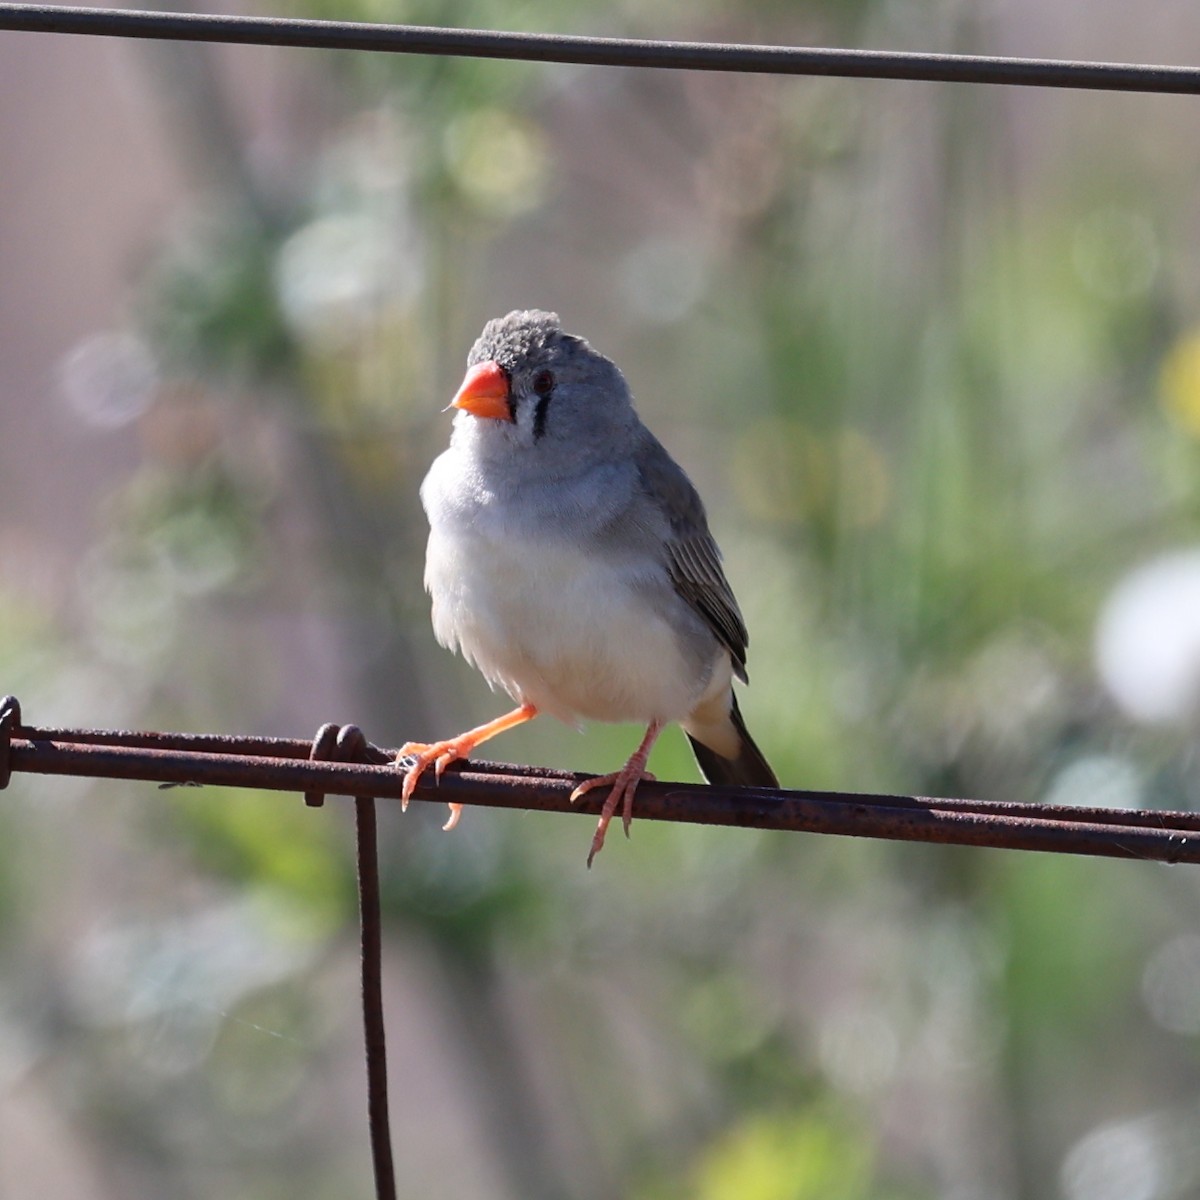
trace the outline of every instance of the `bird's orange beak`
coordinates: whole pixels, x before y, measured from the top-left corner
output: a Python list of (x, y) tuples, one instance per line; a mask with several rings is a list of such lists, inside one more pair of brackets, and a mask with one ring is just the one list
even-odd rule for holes
[(493, 360), (470, 367), (450, 406), (466, 411), (476, 417), (500, 420), (512, 420), (509, 379), (502, 368)]

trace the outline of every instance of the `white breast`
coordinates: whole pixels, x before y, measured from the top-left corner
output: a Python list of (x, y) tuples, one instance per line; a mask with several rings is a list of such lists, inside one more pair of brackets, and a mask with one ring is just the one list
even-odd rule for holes
[(433, 599), (433, 628), (440, 643), (463, 653), (491, 682), (518, 700), (576, 725), (582, 718), (610, 721), (681, 720), (714, 682), (713, 674), (729, 656), (717, 651), (708, 670), (686, 655), (677, 634), (646, 596), (647, 589), (670, 587), (657, 564), (646, 562), (616, 568), (611, 562), (590, 557), (567, 540), (518, 540), (509, 528), (500, 539), (483, 530), (458, 528), (434, 530), (428, 544), (425, 583)]

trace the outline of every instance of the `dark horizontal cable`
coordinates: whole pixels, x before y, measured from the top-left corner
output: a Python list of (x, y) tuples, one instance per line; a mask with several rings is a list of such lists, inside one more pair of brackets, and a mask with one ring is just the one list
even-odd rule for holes
[(0, 30), (42, 32), (507, 59), (593, 65), (646, 67), (769, 74), (834, 76), (1188, 94), (1200, 93), (1200, 68), (1022, 58), (587, 37), (311, 20), (0, 3)]

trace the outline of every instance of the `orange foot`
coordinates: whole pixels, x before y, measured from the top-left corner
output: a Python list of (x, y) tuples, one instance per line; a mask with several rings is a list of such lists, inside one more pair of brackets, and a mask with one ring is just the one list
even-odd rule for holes
[[(458, 759), (466, 759), (479, 744), (536, 716), (538, 711), (532, 704), (525, 704), (512, 712), (451, 739), (430, 743), (408, 742), (398, 751), (395, 762), (406, 767), (401, 799), (402, 811), (407, 809), (408, 803), (422, 774), (431, 764), (435, 769), (435, 777), (439, 779), (448, 765)], [(462, 804), (449, 803), (450, 816), (443, 829), (448, 831), (456, 827), (461, 814)]]
[(645, 769), (650, 751), (663, 726), (661, 721), (652, 721), (642, 742), (620, 772), (588, 780), (576, 787), (570, 796), (571, 803), (594, 788), (611, 785), (611, 789), (603, 805), (586, 864), (590, 868), (596, 855), (603, 847), (608, 826), (617, 809), (618, 804), (622, 804), (623, 827), (628, 838), (631, 823), (633, 799), (638, 785), (644, 779), (654, 781), (654, 776)]

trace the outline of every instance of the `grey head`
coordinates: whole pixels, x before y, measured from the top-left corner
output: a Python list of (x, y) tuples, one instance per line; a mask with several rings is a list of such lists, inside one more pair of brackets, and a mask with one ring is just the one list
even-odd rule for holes
[(482, 460), (522, 460), (530, 470), (550, 474), (577, 469), (580, 464), (628, 455), (640, 426), (626, 381), (617, 366), (580, 337), (564, 332), (557, 314), (536, 310), (517, 310), (488, 322), (468, 355), (468, 374), (453, 404), (461, 410), (455, 421), (454, 445), (462, 445)]

